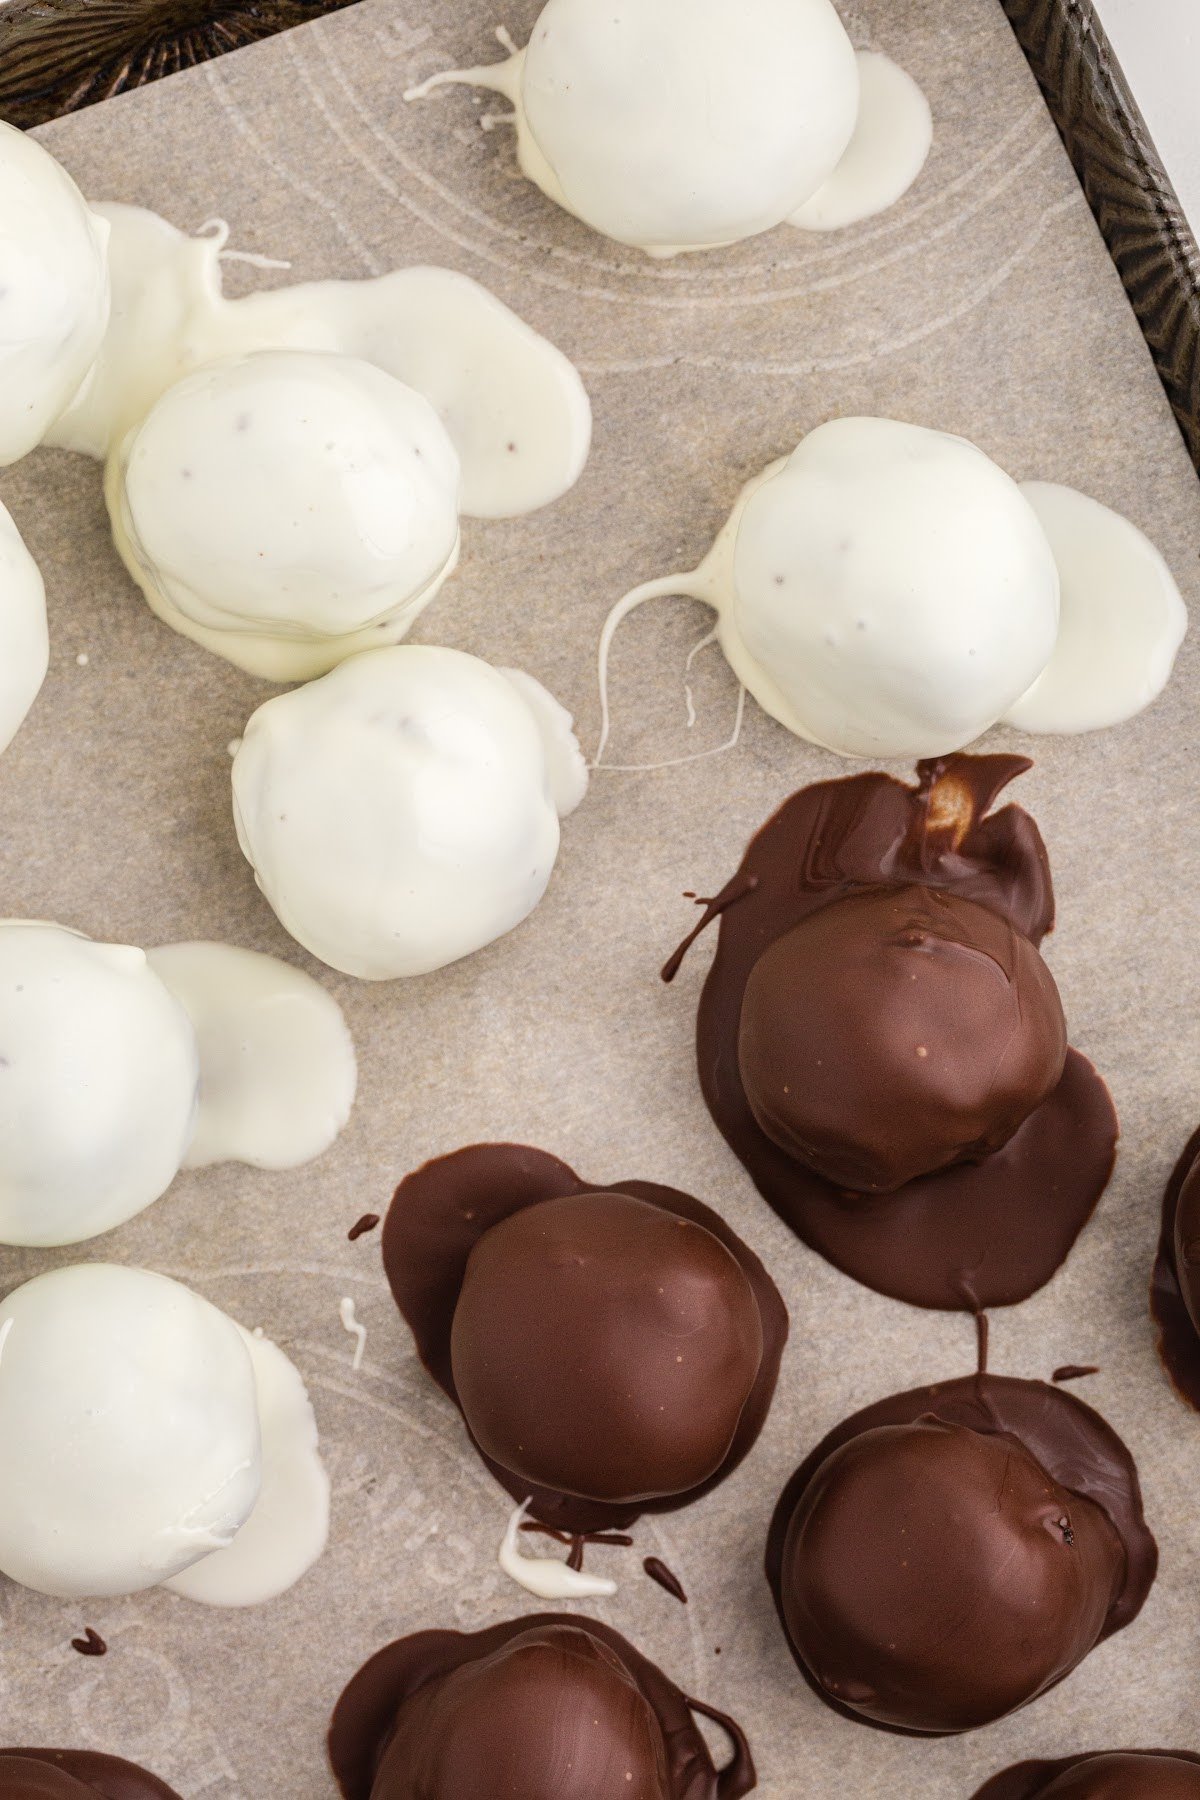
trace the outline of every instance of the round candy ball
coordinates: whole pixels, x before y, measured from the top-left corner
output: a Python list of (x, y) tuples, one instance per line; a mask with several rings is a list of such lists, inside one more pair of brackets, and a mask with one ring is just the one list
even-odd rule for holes
[(450, 1350), (456, 1393), (469, 1428), (484, 1454), (532, 1486), (597, 1501), (630, 1504), (688, 1492), (713, 1476), (726, 1459), (763, 1359), (762, 1321), (751, 1286), (736, 1259), (709, 1230), (648, 1202), (618, 1193), (592, 1193), (536, 1204), (511, 1215), (482, 1235), (471, 1252), (453, 1320)]
[(819, 909), (770, 945), (749, 974), (740, 1015), (738, 1056), (746, 1097), (759, 1126), (774, 1143), (830, 1181), (853, 1191), (887, 1193), (920, 1176), (963, 1161), (979, 1160), (1003, 1146), (1061, 1079), (1067, 1048), (1065, 1021), (1056, 985), (1037, 948), (1007, 920), (980, 904), (934, 889), (916, 886), (867, 889)]

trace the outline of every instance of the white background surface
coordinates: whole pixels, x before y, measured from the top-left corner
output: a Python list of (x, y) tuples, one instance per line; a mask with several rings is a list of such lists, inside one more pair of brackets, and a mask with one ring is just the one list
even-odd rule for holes
[(1096, 10), (1124, 70), (1194, 229), (1200, 230), (1200, 0), (1095, 0)]

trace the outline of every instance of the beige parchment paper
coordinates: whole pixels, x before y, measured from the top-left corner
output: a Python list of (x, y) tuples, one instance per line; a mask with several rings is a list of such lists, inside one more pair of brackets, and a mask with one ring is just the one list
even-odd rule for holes
[[(1016, 1757), (1126, 1744), (1200, 1746), (1200, 1420), (1175, 1399), (1157, 1362), (1146, 1300), (1163, 1179), (1200, 1113), (1196, 714), (1200, 643), (1190, 643), (1166, 699), (1129, 727), (1076, 740), (988, 739), (1038, 758), (1019, 790), (1050, 843), (1061, 922), (1048, 950), (1079, 1045), (1111, 1081), (1125, 1132), (1117, 1177), (1065, 1269), (1039, 1297), (993, 1318), (993, 1367), (1041, 1378), (1068, 1360), (1102, 1365), (1076, 1392), (1102, 1410), (1136, 1450), (1163, 1569), (1143, 1615), (1052, 1694), (1010, 1720), (956, 1741), (912, 1742), (857, 1728), (821, 1707), (795, 1673), (760, 1574), (766, 1522), (786, 1474), (847, 1411), (898, 1388), (968, 1371), (975, 1351), (970, 1320), (923, 1314), (861, 1290), (802, 1247), (762, 1204), (707, 1117), (693, 1076), (693, 1010), (710, 950), (697, 951), (671, 991), (655, 972), (693, 916), (682, 890), (715, 891), (759, 822), (797, 785), (850, 771), (749, 708), (738, 748), (653, 774), (599, 773), (565, 840), (548, 898), (522, 930), (466, 962), (423, 980), (372, 987), (320, 971), (345, 1008), (362, 1058), (359, 1107), (333, 1153), (293, 1176), (230, 1168), (182, 1176), (161, 1204), (97, 1244), (55, 1254), (0, 1251), (0, 1289), (60, 1262), (106, 1258), (164, 1269), (282, 1342), (310, 1382), (334, 1485), (334, 1536), (324, 1562), (287, 1597), (255, 1612), (210, 1611), (157, 1591), (126, 1601), (67, 1606), (0, 1583), (0, 1738), (86, 1745), (143, 1760), (192, 1800), (316, 1800), (331, 1795), (322, 1734), (343, 1680), (385, 1639), (425, 1625), (473, 1627), (536, 1608), (494, 1565), (509, 1503), (468, 1451), (458, 1419), (420, 1369), (382, 1278), (376, 1236), (348, 1244), (346, 1229), (420, 1159), (479, 1139), (511, 1137), (547, 1147), (597, 1182), (636, 1176), (684, 1186), (720, 1208), (770, 1266), (792, 1310), (792, 1336), (778, 1400), (757, 1451), (722, 1490), (690, 1510), (640, 1526), (634, 1552), (593, 1552), (622, 1585), (595, 1613), (631, 1636), (686, 1688), (739, 1715), (751, 1732), (765, 1796), (957, 1798)], [(605, 610), (633, 582), (698, 560), (745, 479), (831, 414), (875, 411), (968, 434), (1017, 476), (1069, 481), (1125, 511), (1158, 541), (1190, 599), (1199, 587), (1200, 493), (1125, 297), (1025, 63), (995, 0), (855, 0), (841, 7), (856, 41), (888, 49), (931, 94), (938, 136), (925, 176), (898, 210), (841, 236), (811, 239), (786, 229), (724, 253), (656, 265), (588, 233), (518, 178), (507, 134), (482, 132), (467, 91), (406, 108), (401, 90), (436, 67), (488, 59), (495, 19), (484, 0), (366, 0), (349, 11), (49, 127), (42, 135), (92, 197), (146, 203), (189, 230), (220, 213), (241, 248), (292, 259), (295, 278), (365, 275), (411, 261), (438, 262), (479, 277), (578, 361), (596, 405), (595, 453), (576, 492), (520, 523), (468, 523), (463, 567), (415, 634), (528, 668), (575, 710), (586, 748), (597, 738), (594, 649)], [(29, 722), (0, 764), (0, 909), (140, 944), (211, 935), (305, 962), (261, 900), (233, 839), (227, 746), (269, 689), (166, 630), (140, 602), (110, 546), (96, 466), (49, 451), (2, 475), (0, 488), (48, 579), (53, 639), (51, 675)], [(697, 723), (687, 729), (683, 661), (708, 621), (699, 607), (660, 602), (625, 625), (614, 657), (615, 763), (656, 763), (721, 745), (732, 726), (737, 686), (714, 649), (693, 668)], [(693, 1597), (684, 1610), (640, 1573), (645, 1554), (665, 1556)], [(337, 1311), (350, 1295), (370, 1333), (361, 1374)], [(85, 1662), (68, 1645), (86, 1623), (110, 1642), (106, 1659)], [(510, 0), (504, 21), (523, 42), (538, 0)], [(231, 266), (232, 288), (280, 278)]]

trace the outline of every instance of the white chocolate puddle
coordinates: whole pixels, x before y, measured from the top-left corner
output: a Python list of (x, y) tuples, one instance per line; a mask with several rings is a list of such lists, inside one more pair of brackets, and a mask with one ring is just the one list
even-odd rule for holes
[(618, 1590), (614, 1581), (571, 1569), (566, 1562), (558, 1558), (525, 1556), (520, 1549), (521, 1528), (529, 1513), (529, 1502), (525, 1502), (511, 1514), (499, 1549), (497, 1559), (502, 1572), (530, 1593), (543, 1600), (562, 1600), (612, 1597)]
[(459, 273), (421, 265), (363, 281), (330, 281), (284, 286), (231, 301), (223, 296), (221, 263), (228, 234), (223, 224), (206, 236), (188, 237), (154, 213), (119, 203), (94, 208), (110, 229), (109, 260), (113, 295), (111, 323), (85, 390), (49, 430), (46, 442), (103, 459), (177, 380), (211, 363), (264, 350), (311, 350), (348, 355), (373, 364), (424, 396), (441, 417), (462, 466), (461, 509), (468, 516), (511, 518), (548, 505), (574, 485), (587, 459), (591, 429), (590, 402), (572, 363), (480, 284)]
[(534, 910), (545, 892), (560, 847), (560, 818), (580, 802), (587, 772), (566, 712), (531, 676), (495, 669), (466, 653), (429, 646), (402, 645), (355, 656), (318, 681), (269, 700), (250, 718), (232, 766), (233, 803), (239, 843), (267, 900), (291, 936), (328, 965), (365, 980), (385, 980), (428, 973), (470, 954), (512, 930)]
[(551, 200), (609, 238), (660, 257), (724, 246), (790, 222), (811, 230), (831, 230), (871, 216), (901, 197), (923, 169), (933, 134), (928, 105), (916, 84), (878, 51), (856, 55), (830, 0), (610, 0), (548, 0), (524, 50), (497, 32), (510, 54), (505, 62), (437, 73), (404, 96), (416, 101), (451, 83), (487, 87), (511, 101), (520, 168)]
[(135, 947), (98, 944), (73, 931), (44, 922), (0, 921), (0, 1243), (46, 1248), (81, 1242), (120, 1226), (162, 1196), (181, 1167), (237, 1158), (265, 1168), (294, 1167), (326, 1150), (348, 1116), (355, 1088), (354, 1052), (336, 1004), (307, 975), (269, 958), (212, 944), (174, 946), (148, 956)]
[[(117, 549), (152, 607), (167, 624), (253, 673), (280, 682), (310, 679), (358, 651), (399, 641), (457, 566), (459, 513), (493, 519), (516, 517), (556, 501), (578, 480), (590, 448), (592, 410), (571, 362), (479, 284), (453, 271), (418, 266), (366, 281), (331, 281), (285, 286), (229, 301), (221, 291), (227, 229), (221, 221), (194, 239), (142, 208), (113, 204), (94, 209), (96, 241), (106, 245), (112, 314), (86, 382), (76, 376), (38, 432), (41, 441), (106, 460), (106, 496)], [(0, 388), (0, 447), (6, 430), (6, 400)]]
[(878, 215), (896, 203), (916, 181), (924, 166), (932, 144), (933, 122), (928, 100), (913, 78), (880, 51), (858, 52), (859, 110), (853, 138), (831, 177), (808, 199), (789, 215), (788, 223), (807, 231), (826, 232), (841, 229)]
[(199, 1061), (199, 1105), (194, 1132), (182, 1166), (191, 1170), (230, 1160), (265, 1169), (287, 1170), (316, 1159), (329, 1148), (348, 1122), (356, 1093), (357, 1071), (353, 1044), (339, 1005), (309, 975), (268, 955), (214, 943), (193, 941), (149, 951), (149, 966), (183, 1007), (195, 1032)]
[(0, 504), (0, 753), (10, 744), (39, 693), (48, 668), (49, 644), (44, 585), (40, 573), (7, 510)]
[(1168, 565), (1150, 540), (1126, 518), (1074, 489), (1051, 483), (1027, 482), (1022, 489), (1046, 533), (1061, 573), (1060, 633), (1053, 657), (1034, 685), (1007, 714), (1008, 722), (1029, 733), (1079, 733), (1117, 725), (1146, 709), (1165, 688), (1188, 625), (1187, 609)]
[(329, 1538), (330, 1482), (319, 1453), (316, 1421), (302, 1377), (283, 1351), (268, 1338), (239, 1328), (254, 1368), (261, 1435), (261, 1474), (258, 1498), (229, 1545), (202, 1558), (162, 1584), (188, 1599), (219, 1607), (241, 1607), (266, 1603), (292, 1587), (319, 1559)]
[[(600, 642), (601, 735), (594, 766), (601, 767), (611, 730), (607, 667), (615, 631), (632, 610), (659, 596), (690, 596), (714, 608), (718, 642), (742, 684), (768, 713), (796, 734), (845, 756), (911, 760), (960, 750), (1002, 719), (1027, 729), (1077, 731), (1127, 718), (1153, 701), (1166, 685), (1187, 622), (1183, 601), (1162, 559), (1134, 527), (1080, 495), (1052, 504), (1040, 483), (1022, 490), (979, 450), (962, 439), (884, 419), (840, 419), (814, 429), (796, 450), (747, 485), (709, 555), (696, 571), (649, 581), (622, 598), (608, 616)], [(1105, 579), (1093, 565), (1098, 526), (1114, 550)]]
[(248, 1605), (273, 1597), (297, 1580), (322, 1552), (328, 1525), (328, 1483), (319, 1459), (312, 1411), (300, 1376), (276, 1345), (249, 1333), (184, 1285), (147, 1270), (93, 1263), (60, 1269), (27, 1282), (0, 1303), (0, 1463), (0, 1571), (36, 1591), (71, 1599), (129, 1594), (163, 1583), (211, 1604)]

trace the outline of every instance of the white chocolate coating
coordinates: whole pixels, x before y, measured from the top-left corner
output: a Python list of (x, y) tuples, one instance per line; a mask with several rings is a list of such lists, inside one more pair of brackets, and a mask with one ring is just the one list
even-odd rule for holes
[(399, 641), (451, 572), (458, 555), (458, 458), (433, 405), (392, 376), (357, 358), (307, 351), (266, 351), (209, 364), (170, 387), (109, 462), (106, 486), (115, 543), (154, 611), (170, 625), (251, 672), (278, 681), (312, 678), (358, 650)]
[(221, 944), (193, 941), (149, 951), (149, 965), (187, 1012), (196, 1035), (200, 1069), (199, 1113), (183, 1166), (191, 1170), (230, 1160), (273, 1171), (294, 1168), (317, 1158), (331, 1146), (349, 1120), (356, 1092), (357, 1072), (354, 1046), (339, 1005), (305, 972), (269, 956)]
[(261, 1437), (261, 1484), (253, 1508), (229, 1545), (207, 1555), (163, 1584), (182, 1597), (213, 1606), (241, 1607), (265, 1603), (291, 1588), (319, 1559), (329, 1538), (330, 1480), (319, 1455), (317, 1425), (303, 1379), (285, 1354), (271, 1340), (238, 1327), (254, 1371)]
[(1118, 724), (1147, 708), (1165, 688), (1187, 629), (1187, 609), (1170, 569), (1154, 545), (1127, 519), (1077, 491), (1054, 483), (1028, 482), (1022, 488), (1045, 530), (1058, 564), (1063, 589), (1059, 642), (1047, 667), (1031, 689), (1007, 713), (1008, 722), (1032, 733), (1078, 733)]
[(827, 181), (788, 217), (792, 225), (810, 231), (826, 232), (844, 228), (883, 212), (898, 201), (915, 182), (925, 164), (933, 139), (933, 122), (928, 100), (913, 78), (881, 52), (858, 52), (860, 102), (857, 122), (848, 149)]
[(127, 1594), (151, 1587), (229, 1543), (252, 1511), (260, 1485), (261, 1449), (254, 1369), (238, 1326), (183, 1285), (149, 1271), (98, 1264), (60, 1269), (27, 1282), (0, 1303), (0, 1562), (2, 1573), (40, 1592), (70, 1598)]
[(354, 1050), (339, 1007), (308, 975), (272, 958), (212, 943), (184, 944), (153, 951), (99, 944), (55, 924), (0, 920), (0, 1243), (43, 1247), (77, 1243), (109, 1231), (159, 1199), (180, 1170), (231, 1159), (274, 1170), (295, 1167), (325, 1152), (348, 1120), (357, 1084)]
[[(896, 200), (918, 176), (928, 153), (932, 129), (928, 106), (914, 83), (878, 52), (858, 58), (830, 0), (548, 0), (526, 47), (501, 64), (436, 74), (405, 96), (415, 100), (450, 82), (491, 87), (512, 101), (520, 168), (550, 199), (611, 239), (660, 257), (728, 245), (790, 221), (820, 230), (869, 216)], [(830, 224), (802, 211), (810, 203)], [(866, 104), (860, 96), (860, 70), (866, 81)]]
[(529, 131), (569, 210), (610, 238), (648, 250), (717, 246), (768, 229), (784, 219), (831, 175), (851, 139), (858, 107), (857, 71), (851, 45), (830, 0), (651, 0), (549, 0), (533, 31), (520, 73), (520, 102)]
[(1058, 569), (1036, 517), (1014, 482), (979, 450), (962, 439), (886, 420), (844, 418), (811, 432), (776, 476), (762, 484), (746, 503), (734, 548), (732, 597), (719, 622), (721, 642), (729, 661), (762, 706), (792, 730), (844, 755), (905, 759), (943, 754), (970, 742), (997, 721), (1046, 666), (1058, 637)]
[(234, 810), (239, 842), (269, 903), (292, 936), (328, 965), (364, 979), (382, 980), (425, 973), (462, 958), (515, 928), (540, 902), (558, 854), (560, 814), (580, 799), (587, 779), (568, 717), (547, 695), (535, 708), (519, 681), (458, 650), (402, 645), (353, 658), (319, 681), (266, 702), (250, 719), (232, 767)]
[(0, 1242), (36, 1246), (69, 1244), (111, 1230), (155, 1201), (175, 1177), (191, 1139), (196, 1119), (199, 1067), (195, 1036), (184, 1011), (151, 968), (140, 948), (98, 944), (54, 924), (0, 920)]
[(104, 459), (175, 382), (212, 362), (265, 350), (315, 350), (357, 357), (389, 373), (427, 398), (437, 411), (461, 462), (461, 507), (466, 516), (511, 517), (537, 510), (562, 496), (578, 480), (590, 448), (591, 411), (585, 388), (571, 362), (480, 284), (457, 272), (419, 265), (365, 281), (328, 281), (271, 288), (231, 302), (222, 294), (222, 260), (227, 232), (191, 239), (151, 212), (118, 203), (95, 209), (112, 231), (109, 256), (113, 294), (111, 323), (87, 388), (49, 434), (48, 442)]
[(99, 349), (108, 319), (109, 293), (106, 263), (107, 224), (90, 210), (67, 172), (33, 139), (0, 121), (0, 466), (14, 462), (34, 448), (80, 388)]
[(1031, 730), (1075, 732), (1117, 722), (1148, 706), (1165, 685), (1187, 622), (1183, 603), (1161, 557), (1129, 523), (1072, 490), (1015, 484), (978, 449), (959, 438), (885, 419), (841, 419), (816, 428), (790, 457), (773, 464), (746, 487), (708, 557), (696, 571), (649, 581), (627, 595), (610, 611), (600, 642), (601, 735), (595, 766), (601, 766), (610, 728), (606, 669), (615, 631), (631, 611), (653, 598), (686, 594), (714, 608), (717, 636), (731, 667), (762, 708), (796, 734), (846, 756), (911, 760), (960, 750), (1000, 720)]
[(0, 504), (0, 753), (11, 743), (40, 690), (48, 668), (49, 646), (44, 586), (38, 567), (26, 548), (8, 511)]

